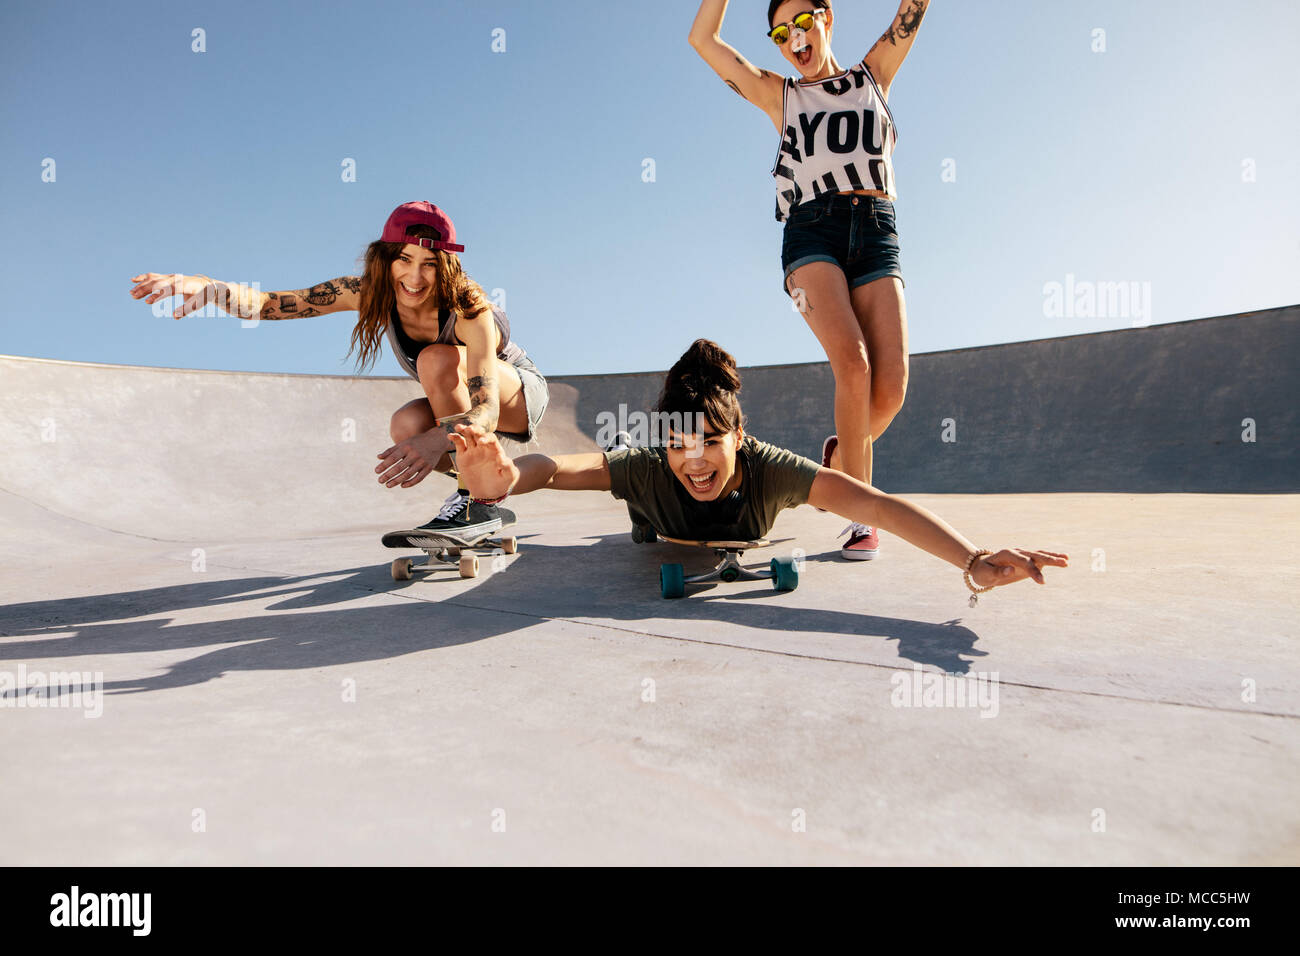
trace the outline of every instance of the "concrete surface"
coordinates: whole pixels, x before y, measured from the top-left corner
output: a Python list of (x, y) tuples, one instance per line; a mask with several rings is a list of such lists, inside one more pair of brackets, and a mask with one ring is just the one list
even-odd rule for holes
[[(805, 507), (785, 513), (755, 565), (799, 547), (806, 560), (799, 590), (782, 595), (748, 582), (694, 590), (681, 602), (658, 597), (659, 562), (707, 563), (703, 552), (629, 542), (623, 506), (603, 494), (544, 492), (517, 499), (521, 553), (485, 563), (484, 576), (391, 581), (379, 532), (430, 515), (451, 485), (440, 477), (408, 491), (380, 489), (369, 472), (392, 410), (412, 395), (409, 381), (136, 369), (4, 358), (0, 369), (0, 681), (44, 675), (64, 686), (50, 699), (0, 692), (0, 740), (10, 772), (0, 793), (0, 864), (467, 863), (1295, 864), (1300, 861), (1300, 670), (1295, 649), (1300, 499), (1290, 494), (914, 494), (982, 546), (1029, 546), (1069, 552), (1071, 569), (987, 595), (971, 610), (958, 571), (886, 533), (877, 562), (841, 562), (834, 539), (845, 521)], [(594, 384), (558, 379), (541, 446), (554, 451), (588, 449)], [(988, 693), (973, 706), (906, 706), (902, 688), (955, 689)], [(750, 416), (782, 403), (745, 372)]]

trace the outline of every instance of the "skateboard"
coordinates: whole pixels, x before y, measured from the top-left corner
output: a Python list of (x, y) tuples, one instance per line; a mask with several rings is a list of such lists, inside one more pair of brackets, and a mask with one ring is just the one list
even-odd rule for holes
[(383, 536), (382, 545), (391, 548), (419, 548), (427, 554), (428, 560), (425, 564), (413, 565), (413, 557), (395, 558), (391, 565), (391, 576), (396, 581), (410, 580), (414, 572), (428, 572), (437, 570), (443, 565), (457, 565), (461, 578), (472, 578), (478, 575), (480, 567), (479, 558), (485, 554), (489, 556), (496, 553), (513, 554), (517, 553), (517, 539), (513, 536), (502, 536), (501, 532), (514, 524), (513, 514), (510, 519), (495, 530), (465, 537), (419, 529), (390, 532)]
[(685, 585), (715, 580), (727, 582), (770, 579), (776, 591), (792, 591), (798, 586), (799, 570), (793, 557), (773, 557), (766, 571), (749, 570), (740, 565), (739, 558), (746, 550), (769, 546), (770, 542), (765, 539), (753, 541), (712, 541), (681, 539), (660, 535), (664, 541), (687, 546), (699, 547), (713, 550), (719, 559), (718, 564), (709, 572), (689, 576), (685, 575), (683, 565), (678, 563), (662, 564), (660, 570), (661, 593), (664, 598), (679, 598), (685, 595)]

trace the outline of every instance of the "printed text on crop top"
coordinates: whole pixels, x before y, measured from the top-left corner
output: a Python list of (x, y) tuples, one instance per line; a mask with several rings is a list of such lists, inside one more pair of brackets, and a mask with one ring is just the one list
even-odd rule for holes
[(868, 189), (882, 190), (891, 200), (897, 198), (891, 156), (897, 137), (892, 115), (864, 60), (838, 76), (810, 84), (786, 76), (783, 92), (783, 134), (772, 174), (776, 181), (776, 219), (784, 222), (792, 207), (828, 193)]

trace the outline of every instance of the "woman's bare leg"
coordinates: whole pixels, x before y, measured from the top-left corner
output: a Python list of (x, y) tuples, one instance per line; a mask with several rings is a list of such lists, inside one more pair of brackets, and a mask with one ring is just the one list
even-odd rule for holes
[[(417, 371), (431, 414), (439, 419), (468, 411), (471, 406), (466, 384), (467, 368), (467, 350), (464, 346), (441, 345), (429, 345), (421, 351), (417, 361)], [(498, 388), (500, 407), (496, 431), (527, 434), (528, 430), (527, 412), (524, 401), (522, 383), (515, 367), (497, 358)]]
[[(909, 372), (906, 313), (901, 282), (892, 275), (857, 287), (850, 292), (853, 308), (867, 345), (868, 360), (871, 372), (869, 410), (868, 414), (871, 443), (868, 447), (866, 470), (862, 480), (872, 484), (874, 457), (874, 443), (890, 425), (904, 403)], [(841, 470), (839, 448), (831, 456), (831, 467)]]
[(787, 282), (806, 321), (826, 353), (835, 379), (835, 423), (838, 440), (836, 469), (860, 480), (869, 481), (871, 462), (870, 403), (872, 370), (868, 356), (868, 343), (857, 317), (843, 272), (836, 264), (825, 262), (812, 262), (794, 270)]

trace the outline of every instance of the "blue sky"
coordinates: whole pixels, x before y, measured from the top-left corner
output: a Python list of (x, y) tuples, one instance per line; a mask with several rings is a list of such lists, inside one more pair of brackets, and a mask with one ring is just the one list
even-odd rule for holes
[[(696, 336), (713, 337), (746, 365), (823, 360), (819, 346), (783, 293), (771, 166), (778, 138), (766, 116), (728, 90), (686, 43), (696, 2), (390, 2), (350, 3), (6, 3), (1, 13), (0, 249), (6, 295), (0, 325), (0, 352), (80, 361), (268, 371), (342, 373), (355, 312), (244, 328), (229, 318), (162, 319), (126, 294), (134, 273), (181, 271), (287, 290), (358, 270), (357, 260), (397, 203), (431, 199), (455, 218), (467, 271), (488, 290), (502, 289), (516, 337), (548, 375), (666, 369)], [(1300, 6), (1292, 2), (1063, 2), (935, 0), (889, 98), (897, 126), (898, 217), (913, 353), (1189, 319), (1300, 302), (1300, 95), (1293, 68), (1300, 50)], [(1043, 289), (1133, 282), (1150, 293), (1149, 312), (1052, 314)], [(842, 66), (859, 59), (896, 13), (895, 0), (839, 1), (833, 48)], [(766, 0), (732, 0), (721, 35), (759, 66), (787, 72), (765, 32)], [(191, 51), (193, 29), (206, 31), (206, 53)], [(342, 161), (356, 160), (356, 182), (342, 182)], [(401, 374), (387, 353), (373, 374)], [(493, 52), (493, 30), (504, 30), (505, 52)], [(55, 181), (41, 181), (45, 159), (54, 159)], [(654, 159), (654, 182), (642, 181), (644, 159)], [(1094, 30), (1105, 30), (1105, 52), (1094, 52)]]

